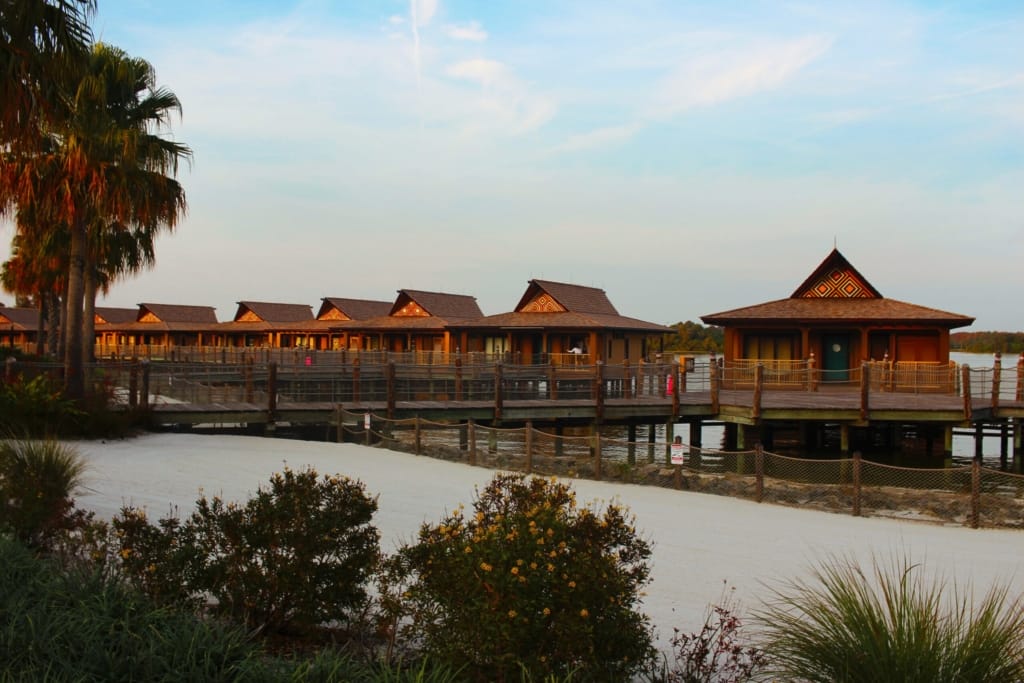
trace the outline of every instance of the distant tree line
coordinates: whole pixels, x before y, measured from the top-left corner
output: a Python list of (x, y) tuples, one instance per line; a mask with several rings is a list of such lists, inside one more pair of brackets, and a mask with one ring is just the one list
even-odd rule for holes
[(981, 332), (955, 332), (950, 334), (950, 345), (952, 350), (957, 351), (979, 353), (993, 353), (997, 351), (1004, 353), (1024, 353), (1024, 332), (979, 331)]
[(671, 326), (675, 331), (664, 336), (664, 351), (669, 352), (689, 352), (708, 353), (713, 352), (720, 353), (724, 345), (724, 332), (721, 327), (713, 326), (707, 326), (691, 321), (677, 323)]

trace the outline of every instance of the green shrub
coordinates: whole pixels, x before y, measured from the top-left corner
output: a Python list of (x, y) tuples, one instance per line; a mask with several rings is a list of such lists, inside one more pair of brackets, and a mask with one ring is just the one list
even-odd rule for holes
[(343, 477), (319, 476), (312, 468), (297, 472), (287, 469), (271, 478), (269, 488), (262, 488), (243, 505), (203, 496), (197, 500), (195, 512), (182, 524), (173, 515), (150, 525), (142, 511), (127, 508), (113, 521), (126, 573), (155, 598), (172, 602), (215, 599), (214, 613), (265, 634), (300, 631), (328, 622), (350, 625), (367, 603), (366, 584), (379, 561), (379, 533), (370, 523), (377, 508), (376, 499), (368, 497), (362, 483)]
[(0, 531), (6, 531), (26, 545), (36, 550), (47, 550), (59, 535), (72, 529), (82, 521), (83, 513), (76, 513), (71, 495), (79, 485), (85, 467), (80, 455), (73, 447), (54, 440), (10, 439), (0, 440)]
[(243, 631), (197, 620), (191, 615), (154, 607), (147, 599), (119, 583), (95, 573), (63, 573), (55, 564), (35, 558), (22, 545), (0, 536), (0, 681), (149, 681), (166, 680), (239, 681), (268, 680)]
[(649, 580), (650, 546), (640, 538), (620, 507), (610, 504), (603, 510), (577, 507), (573, 491), (554, 481), (500, 473), (475, 497), (472, 516), (466, 517), (460, 507), (436, 525), (423, 524), (416, 543), (404, 546), (389, 561), (383, 584), (384, 606), (399, 642), (413, 643), (434, 660), (463, 668), (467, 680), (548, 680), (553, 677), (594, 680), (623, 681), (652, 655), (652, 637), (647, 617), (636, 611), (641, 589)]
[(27, 381), (23, 375), (19, 375), (11, 382), (0, 382), (0, 432), (24, 434), (39, 437), (59, 434), (78, 433), (85, 414), (71, 400), (64, 397), (61, 387), (46, 374), (41, 374)]
[(1019, 598), (1009, 601), (1007, 586), (993, 586), (976, 606), (972, 591), (949, 585), (940, 580), (925, 580), (921, 568), (905, 559), (887, 564), (874, 560), (872, 572), (865, 572), (855, 562), (833, 558), (813, 570), (811, 581), (794, 580), (775, 590), (772, 598), (757, 616), (764, 629), (763, 647), (769, 652), (772, 669), (784, 679), (829, 682), (891, 681), (933, 683), (969, 681), (980, 683), (1024, 680), (1024, 605)]

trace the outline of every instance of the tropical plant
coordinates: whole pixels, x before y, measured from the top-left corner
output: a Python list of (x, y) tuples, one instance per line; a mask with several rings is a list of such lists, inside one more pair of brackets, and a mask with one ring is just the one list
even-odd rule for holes
[(188, 146), (161, 136), (173, 113), (180, 113), (180, 103), (173, 93), (157, 86), (152, 66), (115, 48), (98, 43), (68, 89), (64, 113), (48, 128), (35, 153), (9, 156), (0, 172), (0, 208), (30, 211), (34, 219), (29, 228), (67, 231), (67, 279), (64, 356), (66, 393), (76, 401), (84, 394), (83, 345), (84, 316), (83, 307), (87, 277), (93, 277), (97, 264), (108, 264), (106, 248), (112, 241), (111, 236), (125, 231), (152, 236), (162, 229), (173, 228), (185, 209), (185, 192), (175, 178), (179, 163), (192, 157)]
[(419, 647), (433, 660), (462, 667), (467, 680), (505, 681), (576, 677), (580, 680), (626, 681), (652, 655), (652, 635), (647, 617), (637, 611), (641, 589), (649, 579), (650, 546), (638, 537), (631, 520), (622, 508), (611, 503), (603, 510), (577, 506), (573, 491), (556, 481), (499, 473), (476, 497), (468, 517), (460, 507), (437, 524), (423, 524), (416, 543), (404, 545), (389, 561), (382, 583), (384, 616), (395, 639)]
[(339, 627), (354, 623), (368, 601), (366, 585), (379, 560), (379, 532), (370, 522), (377, 508), (376, 499), (368, 496), (362, 483), (345, 477), (319, 476), (311, 467), (298, 472), (286, 468), (244, 504), (226, 503), (219, 497), (200, 497), (191, 516), (182, 523), (173, 515), (161, 519), (157, 525), (150, 524), (141, 510), (126, 508), (113, 521), (126, 574), (153, 597), (165, 602), (194, 602), (214, 598), (213, 612), (264, 634), (304, 631), (332, 621)]
[(756, 616), (763, 629), (762, 647), (770, 654), (769, 669), (786, 680), (850, 683), (886, 681), (945, 683), (968, 681), (980, 683), (1024, 680), (1024, 604), (1019, 597), (1011, 599), (1007, 585), (994, 585), (976, 605), (972, 590), (924, 576), (922, 567), (904, 558), (885, 563), (874, 558), (871, 571), (865, 571), (853, 560), (832, 557), (813, 569), (810, 581), (794, 579), (773, 590), (771, 598)]
[(0, 440), (0, 530), (8, 533), (28, 547), (39, 550), (48, 550), (61, 533), (71, 530), (76, 524), (76, 517), (72, 496), (80, 484), (85, 467), (83, 460), (74, 448), (54, 440), (8, 439)]

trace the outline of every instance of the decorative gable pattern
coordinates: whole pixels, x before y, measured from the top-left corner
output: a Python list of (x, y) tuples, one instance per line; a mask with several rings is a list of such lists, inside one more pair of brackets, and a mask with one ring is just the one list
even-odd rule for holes
[(835, 268), (822, 276), (801, 294), (801, 298), (874, 298), (871, 289), (853, 270)]
[(138, 318), (138, 322), (143, 323), (159, 323), (163, 321), (151, 311), (147, 311), (147, 312)]
[(542, 292), (531, 300), (525, 306), (521, 307), (519, 312), (526, 313), (544, 313), (565, 312), (568, 310), (556, 301), (546, 292)]
[(423, 309), (416, 301), (410, 301), (393, 314), (396, 317), (430, 317), (430, 314), (423, 310)]
[(234, 321), (237, 322), (262, 322), (262, 320), (257, 314), (250, 310), (247, 310)]
[(338, 309), (333, 307), (332, 307), (318, 317), (318, 320), (339, 321), (344, 321), (351, 320), (351, 318)]

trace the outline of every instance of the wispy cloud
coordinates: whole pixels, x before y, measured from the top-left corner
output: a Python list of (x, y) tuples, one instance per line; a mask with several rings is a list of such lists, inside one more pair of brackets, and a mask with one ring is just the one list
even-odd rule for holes
[(565, 142), (557, 147), (555, 151), (578, 151), (606, 146), (625, 141), (631, 138), (643, 128), (644, 124), (637, 122), (635, 123), (605, 127), (584, 133), (570, 136)]
[(677, 115), (691, 108), (709, 106), (779, 88), (805, 67), (826, 53), (833, 42), (830, 38), (814, 35), (791, 41), (771, 43), (744, 50), (713, 53), (680, 64), (660, 85), (650, 114), (651, 118), (663, 118)]
[(487, 40), (488, 34), (477, 20), (459, 24), (449, 24), (444, 29), (447, 36), (456, 40), (476, 42), (482, 42)]
[(509, 83), (512, 77), (511, 72), (505, 65), (494, 60), (476, 58), (455, 63), (447, 68), (446, 72), (450, 77), (471, 81), (487, 87)]
[(492, 59), (475, 58), (458, 62), (449, 66), (445, 72), (449, 77), (474, 84), (480, 87), (481, 91), (476, 101), (476, 117), (466, 125), (466, 130), (502, 130), (509, 133), (517, 134), (533, 130), (547, 123), (556, 113), (557, 107), (550, 98), (531, 92), (530, 88), (504, 63)]

